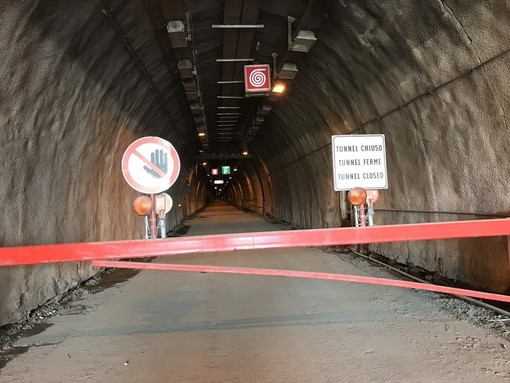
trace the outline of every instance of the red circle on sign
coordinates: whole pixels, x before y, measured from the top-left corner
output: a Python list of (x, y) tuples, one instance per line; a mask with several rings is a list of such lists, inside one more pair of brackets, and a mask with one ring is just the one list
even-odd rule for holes
[[(174, 184), (178, 177), (180, 170), (180, 160), (177, 152), (171, 143), (161, 138), (160, 137), (143, 137), (131, 143), (124, 153), (122, 160), (122, 172), (127, 183), (134, 189), (142, 193), (151, 194), (155, 194), (160, 193), (168, 189)], [(168, 161), (167, 165), (170, 171), (166, 173), (153, 164), (147, 153), (147, 149), (139, 150), (143, 147), (148, 145), (153, 149), (162, 150), (162, 154), (168, 154)], [(153, 176), (152, 178), (147, 175), (151, 170), (160, 176)], [(137, 163), (137, 167), (130, 166), (134, 159)]]

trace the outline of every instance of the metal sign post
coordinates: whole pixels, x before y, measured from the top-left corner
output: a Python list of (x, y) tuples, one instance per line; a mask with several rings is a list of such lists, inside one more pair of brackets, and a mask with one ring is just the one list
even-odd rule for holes
[(173, 205), (173, 201), (171, 197), (166, 193), (157, 194), (156, 197), (155, 209), (159, 217), (159, 221), (158, 226), (160, 230), (160, 238), (166, 238), (166, 214), (172, 209)]

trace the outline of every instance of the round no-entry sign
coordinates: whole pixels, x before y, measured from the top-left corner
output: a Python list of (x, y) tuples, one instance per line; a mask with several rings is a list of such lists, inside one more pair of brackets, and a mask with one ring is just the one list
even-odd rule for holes
[(178, 177), (180, 170), (180, 162), (178, 154), (174, 147), (167, 141), (158, 137), (143, 137), (132, 143), (125, 151), (122, 160), (122, 173), (127, 183), (134, 189), (142, 193), (151, 194), (155, 194), (160, 193), (168, 189), (174, 184)]

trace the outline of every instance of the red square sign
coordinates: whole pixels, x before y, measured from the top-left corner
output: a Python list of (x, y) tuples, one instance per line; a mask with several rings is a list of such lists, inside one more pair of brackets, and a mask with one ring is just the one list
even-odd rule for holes
[(211, 168), (211, 174), (214, 175), (218, 175), (218, 171), (219, 172), (217, 168), (213, 168), (212, 170)]
[(267, 92), (271, 91), (270, 70), (270, 65), (244, 65), (245, 81), (245, 91), (248, 93)]

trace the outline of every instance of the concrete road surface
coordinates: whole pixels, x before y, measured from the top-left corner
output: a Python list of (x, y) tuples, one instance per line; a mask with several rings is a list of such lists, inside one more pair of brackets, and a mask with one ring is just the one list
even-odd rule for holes
[[(48, 328), (40, 334), (18, 340), (16, 346), (29, 348), (0, 370), (0, 382), (123, 382), (481, 382), (510, 382), (509, 341), (491, 330), (458, 318), (444, 303), (458, 302), (431, 293), (350, 283), (271, 277), (149, 271), (143, 271), (131, 279), (98, 293), (86, 292), (72, 307), (49, 319)], [(385, 271), (349, 256), (325, 253), (320, 249), (299, 249), (190, 255), (156, 260), (162, 262), (305, 270), (396, 278)], [(277, 230), (282, 229), (256, 216), (216, 202), (188, 223), (190, 227), (188, 235)]]

